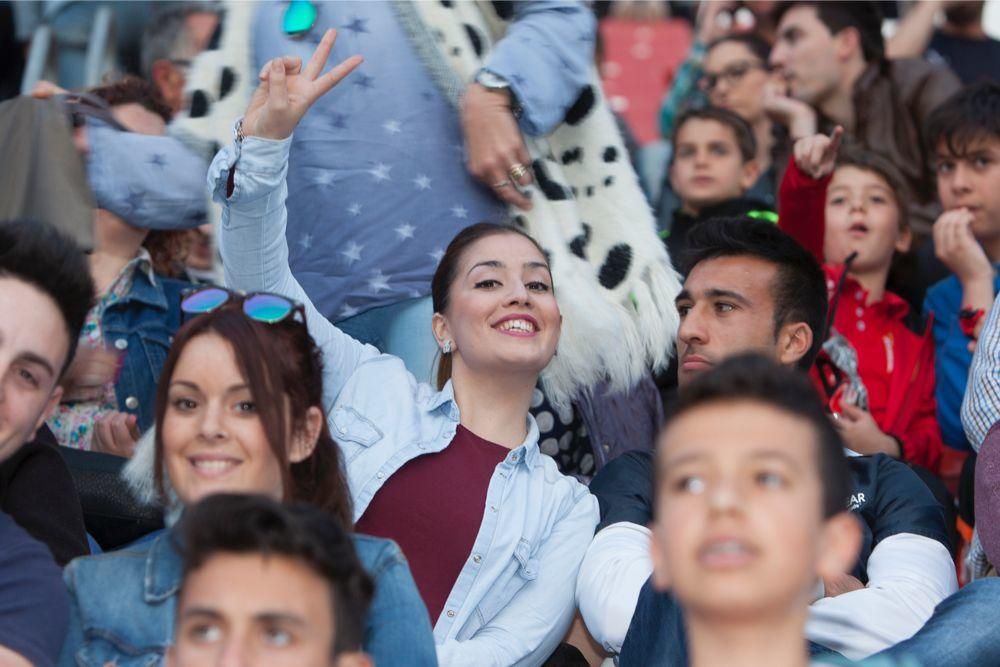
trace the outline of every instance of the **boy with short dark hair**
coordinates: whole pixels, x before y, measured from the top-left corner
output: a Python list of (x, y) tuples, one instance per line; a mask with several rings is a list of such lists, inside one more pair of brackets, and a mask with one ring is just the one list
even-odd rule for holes
[(956, 449), (969, 450), (969, 445), (962, 427), (960, 413), (975, 344), (1000, 285), (996, 264), (1000, 261), (1000, 84), (984, 82), (963, 89), (951, 97), (929, 116), (925, 132), (926, 142), (935, 157), (938, 193), (945, 212), (935, 222), (933, 232), (935, 254), (953, 273), (929, 289), (924, 302), (924, 312), (933, 318), (933, 332), (936, 348), (937, 401), (938, 417), (945, 443)]
[(830, 582), (851, 570), (862, 539), (857, 519), (848, 512), (850, 478), (839, 437), (802, 374), (757, 354), (734, 356), (692, 381), (682, 392), (659, 439), (655, 462), (654, 519), (652, 528), (653, 588), (670, 592), (671, 600), (661, 593), (655, 605), (641, 599), (620, 656), (620, 666), (670, 664), (665, 657), (677, 650), (668, 643), (685, 643), (691, 667), (719, 665), (773, 665), (777, 667), (805, 667), (810, 662), (803, 637), (808, 607), (819, 579)]
[(756, 217), (773, 216), (767, 204), (743, 197), (759, 177), (759, 167), (756, 158), (757, 147), (753, 132), (747, 122), (732, 112), (716, 107), (688, 110), (678, 118), (672, 137), (672, 151), (669, 172), (672, 194), (681, 200), (679, 206), (671, 211), (663, 210), (665, 199), (661, 199), (658, 216), (670, 255), (676, 266), (682, 263), (687, 247), (687, 235), (694, 226), (706, 219), (750, 214)]
[(175, 642), (166, 655), (170, 667), (203, 667), (226, 664), (294, 665), (298, 667), (371, 667), (371, 661), (361, 650), (367, 613), (374, 585), (358, 561), (350, 537), (328, 513), (307, 505), (286, 505), (265, 496), (222, 494), (209, 497), (188, 510), (184, 518), (183, 581), (178, 599)]
[(62, 320), (61, 327), (69, 337), (65, 354), (60, 367), (54, 370), (57, 377), (63, 373), (74, 357), (78, 336), (94, 297), (94, 287), (84, 253), (74, 242), (47, 224), (28, 221), (0, 221), (0, 278), (10, 278), (26, 283), (49, 298), (57, 307)]

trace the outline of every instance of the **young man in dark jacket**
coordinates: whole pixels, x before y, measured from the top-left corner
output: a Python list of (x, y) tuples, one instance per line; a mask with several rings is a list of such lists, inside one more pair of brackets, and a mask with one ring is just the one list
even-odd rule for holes
[[(0, 222), (0, 310), (8, 315), (0, 320), (0, 463), (15, 458), (26, 442), (32, 439), (61, 398), (62, 390), (58, 383), (74, 353), (79, 332), (94, 293), (85, 258), (73, 243), (42, 223)], [(53, 665), (57, 659), (68, 621), (68, 605), (59, 570), (46, 546), (36, 541), (7, 514), (0, 512), (0, 615), (0, 665)]]
[[(705, 222), (691, 236), (690, 270), (676, 302), (682, 319), (678, 334), (679, 394), (683, 396), (686, 386), (702, 373), (739, 352), (761, 352), (782, 365), (808, 369), (818, 351), (827, 312), (826, 281), (818, 262), (805, 250), (771, 223), (742, 219)], [(805, 636), (820, 650), (832, 649), (853, 659), (870, 655), (910, 636), (928, 620), (936, 604), (958, 589), (942, 509), (924, 483), (907, 466), (883, 454), (848, 458), (852, 476), (852, 495), (849, 508), (861, 518), (863, 538), (860, 556), (852, 571), (824, 583), (809, 610)], [(577, 585), (577, 601), (590, 633), (610, 652), (623, 651), (622, 645), (641, 597), (653, 594), (647, 581), (651, 572), (648, 525), (652, 517), (652, 462), (649, 453), (631, 452), (608, 464), (593, 480), (590, 487), (601, 503), (601, 523), (582, 566)]]

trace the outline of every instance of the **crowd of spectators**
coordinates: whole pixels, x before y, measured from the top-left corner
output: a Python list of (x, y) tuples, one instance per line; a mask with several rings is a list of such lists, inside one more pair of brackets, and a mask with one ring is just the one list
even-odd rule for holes
[[(109, 5), (121, 35), (108, 46), (114, 66), (96, 86), (82, 81), (94, 62), (84, 33), (103, 3), (0, 3), (0, 28), (15, 35), (14, 67), (0, 76), (0, 145), (11, 149), (0, 177), (0, 515), (0, 665), (572, 666), (981, 667), (1000, 663), (1000, 188), (1000, 44), (983, 30), (984, 2), (690, 2), (537, 0), (514, 2), (136, 2)], [(602, 94), (603, 21), (643, 28), (669, 19), (692, 35), (659, 107), (659, 139), (639, 146), (619, 103)], [(12, 94), (41, 38), (54, 41), (50, 77)]]

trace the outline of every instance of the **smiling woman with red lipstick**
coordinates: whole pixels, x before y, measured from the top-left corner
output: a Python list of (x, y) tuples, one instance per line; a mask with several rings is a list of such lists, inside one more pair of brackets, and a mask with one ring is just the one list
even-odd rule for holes
[(275, 292), (304, 304), (309, 329), (323, 352), (326, 420), (344, 458), (358, 531), (396, 540), (406, 556), (434, 627), (438, 661), (443, 665), (493, 665), (542, 664), (564, 636), (575, 612), (574, 580), (598, 519), (598, 504), (581, 483), (560, 474), (553, 460), (539, 451), (537, 426), (528, 409), (539, 375), (555, 354), (562, 324), (546, 256), (529, 236), (507, 226), (483, 223), (462, 230), (444, 252), (432, 282), (433, 332), (443, 353), (437, 388), (419, 383), (400, 360), (348, 337), (317, 311), (289, 269), (285, 236), (288, 156), (292, 132), (309, 107), (361, 62), (354, 56), (322, 74), (333, 43), (333, 33), (327, 33), (306, 65), (294, 58), (275, 59), (262, 70), (260, 86), (240, 124), (237, 142), (219, 152), (210, 170), (210, 183), (224, 209), (220, 240), (228, 284), (239, 289)]

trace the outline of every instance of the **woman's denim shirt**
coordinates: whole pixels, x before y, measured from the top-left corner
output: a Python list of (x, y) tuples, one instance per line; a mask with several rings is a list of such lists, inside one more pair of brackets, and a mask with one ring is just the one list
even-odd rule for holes
[[(260, 290), (280, 293), (306, 305), (308, 329), (323, 352), (326, 406), (330, 430), (342, 449), (357, 521), (386, 480), (415, 456), (442, 451), (451, 443), (460, 420), (450, 381), (441, 392), (417, 381), (398, 358), (386, 355), (343, 334), (316, 309), (289, 269), (285, 210), (287, 161), (291, 138), (281, 141), (250, 138), (219, 151), (209, 171), (209, 182), (217, 201), (224, 204), (220, 242), (227, 285), (246, 291)], [(465, 566), (461, 570), (433, 631), (441, 665), (489, 665), (542, 664), (564, 635), (575, 611), (574, 590), (577, 573), (599, 517), (597, 502), (580, 482), (560, 474), (553, 460), (538, 450), (538, 426), (529, 414), (527, 438), (496, 467), (489, 484), (482, 522)], [(227, 181), (235, 165), (233, 194), (226, 198)]]
[[(173, 531), (166, 531), (154, 540), (119, 551), (76, 559), (65, 568), (64, 577), (70, 595), (71, 609), (70, 625), (59, 661), (61, 667), (103, 667), (110, 664), (120, 667), (143, 667), (161, 664), (166, 649), (173, 641), (177, 593), (182, 582), (182, 562)], [(351, 537), (360, 562), (375, 582), (375, 592), (369, 612), (363, 647), (378, 665), (396, 665), (433, 666), (437, 664), (431, 630), (426, 611), (404, 557), (396, 544), (389, 540), (356, 534)]]

